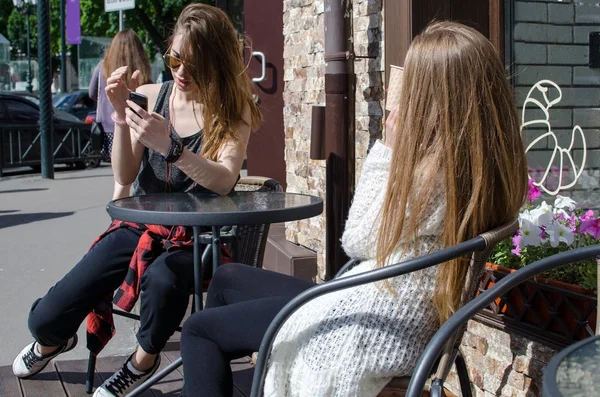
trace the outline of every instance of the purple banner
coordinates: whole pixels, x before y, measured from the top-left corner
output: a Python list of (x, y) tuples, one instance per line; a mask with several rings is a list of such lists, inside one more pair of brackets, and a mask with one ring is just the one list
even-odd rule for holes
[(60, 0), (62, 1), (66, 1), (66, 40), (67, 44), (81, 44), (81, 34), (80, 11), (80, 0)]

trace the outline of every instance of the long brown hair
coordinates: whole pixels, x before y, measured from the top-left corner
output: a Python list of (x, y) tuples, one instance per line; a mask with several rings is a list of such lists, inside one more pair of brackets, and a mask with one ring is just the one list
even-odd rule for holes
[[(263, 119), (252, 97), (251, 82), (246, 72), (246, 67), (242, 55), (242, 49), (235, 30), (226, 13), (215, 7), (199, 3), (187, 5), (180, 14), (172, 35), (182, 34), (180, 56), (196, 85), (199, 102), (203, 104), (204, 138), (201, 154), (211, 160), (216, 161), (220, 150), (226, 141), (239, 139), (239, 134), (236, 127), (241, 120), (253, 129), (257, 128)], [(243, 120), (242, 115), (246, 107), (250, 108), (251, 116), (250, 120)]]
[[(527, 174), (526, 161), (512, 89), (508, 82), (499, 54), (485, 37), (472, 28), (454, 22), (436, 22), (427, 27), (412, 43), (406, 57), (397, 129), (386, 197), (381, 213), (382, 223), (377, 239), (377, 261), (380, 267), (388, 263), (391, 253), (400, 248), (404, 253), (412, 243), (418, 249), (418, 233), (421, 221), (432, 213), (433, 196), (441, 194), (446, 206), (439, 244), (443, 247), (448, 247), (469, 239), (506, 222), (515, 217), (525, 198), (527, 187)], [(442, 324), (457, 309), (469, 261), (456, 259), (440, 265), (437, 271), (433, 300)]]
[(122, 66), (129, 65), (125, 80), (128, 84), (132, 74), (136, 70), (140, 70), (140, 75), (138, 80), (140, 85), (146, 84), (151, 82), (151, 68), (149, 59), (144, 49), (142, 42), (136, 33), (131, 30), (123, 30), (116, 34), (110, 44), (105, 53), (103, 61), (103, 76), (105, 80), (110, 76), (112, 72)]

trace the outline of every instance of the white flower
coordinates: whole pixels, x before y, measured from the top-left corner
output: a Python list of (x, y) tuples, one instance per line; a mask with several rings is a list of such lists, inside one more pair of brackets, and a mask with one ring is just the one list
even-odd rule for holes
[(521, 219), (521, 223), (520, 228), (521, 236), (520, 245), (523, 247), (530, 245), (536, 246), (541, 243), (541, 238), (540, 236), (541, 232), (541, 228), (530, 221), (526, 219)]
[(577, 205), (575, 201), (569, 197), (565, 197), (560, 195), (557, 195), (554, 203), (554, 207), (557, 209), (565, 209), (565, 208), (571, 211), (575, 209)]
[(519, 214), (518, 219), (520, 223), (523, 220), (529, 220), (527, 221), (532, 222), (534, 221), (534, 217), (531, 214), (529, 210), (525, 210)]
[(530, 217), (531, 215), (530, 221), (537, 226), (541, 227), (545, 227), (551, 224), (554, 218), (552, 206), (548, 205), (544, 200), (539, 206), (534, 209), (530, 211)]
[(555, 222), (544, 230), (548, 234), (550, 243), (552, 247), (557, 247), (561, 241), (570, 246), (574, 241), (575, 235), (569, 227), (558, 222)]

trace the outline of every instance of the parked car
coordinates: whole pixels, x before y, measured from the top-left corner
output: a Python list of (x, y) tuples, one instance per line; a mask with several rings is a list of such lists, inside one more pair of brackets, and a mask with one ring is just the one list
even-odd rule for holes
[(26, 91), (6, 91), (5, 94), (10, 94), (19, 96), (29, 100), (37, 105), (39, 105), (39, 100), (38, 96), (30, 92)]
[[(39, 135), (39, 129), (40, 111), (38, 105), (19, 95), (0, 93), (0, 175), (2, 168), (25, 166), (30, 166), (35, 169), (41, 166), (41, 149)], [(90, 125), (83, 122), (72, 114), (59, 110), (53, 109), (53, 129), (54, 163), (73, 165), (79, 168), (99, 165), (100, 156), (99, 152), (100, 148), (92, 147), (90, 131)]]
[(90, 98), (87, 91), (72, 91), (74, 92), (61, 93), (55, 94), (52, 99), (53, 105), (56, 109), (70, 113), (74, 115), (81, 120), (85, 120), (89, 113), (96, 110), (96, 101)]

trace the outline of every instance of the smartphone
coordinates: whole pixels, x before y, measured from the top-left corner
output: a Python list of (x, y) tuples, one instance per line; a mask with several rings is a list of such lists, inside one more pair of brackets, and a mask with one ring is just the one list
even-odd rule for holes
[(148, 100), (147, 96), (144, 95), (136, 92), (130, 92), (129, 97), (129, 99), (135, 103), (146, 111), (148, 111)]

